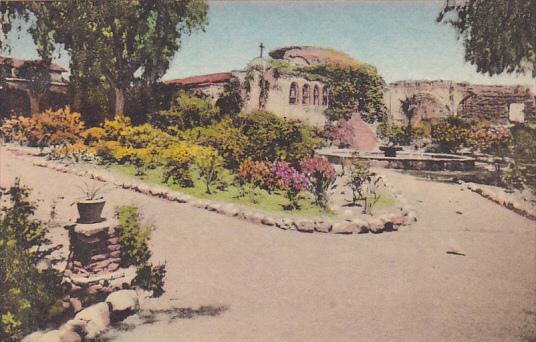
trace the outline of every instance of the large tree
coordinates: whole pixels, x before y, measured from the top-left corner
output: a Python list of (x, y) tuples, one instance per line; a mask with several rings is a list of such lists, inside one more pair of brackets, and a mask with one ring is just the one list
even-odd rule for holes
[(455, 27), (465, 47), (465, 59), (477, 67), (478, 72), (494, 75), (504, 73), (519, 73), (532, 72), (532, 77), (536, 79), (536, 0), (447, 0), (444, 8), (437, 18), (438, 22), (448, 23)]
[(190, 34), (193, 30), (203, 28), (207, 21), (207, 3), (203, 0), (116, 0), (112, 1), (92, 0), (72, 0), (67, 1), (36, 2), (26, 3), (24, 8), (20, 10), (20, 3), (7, 2), (4, 11), (12, 16), (16, 15), (31, 22), (30, 32), (37, 46), (38, 52), (45, 60), (49, 60), (55, 48), (60, 45), (68, 52), (71, 58), (71, 71), (74, 79), (101, 77), (107, 81), (114, 93), (115, 114), (124, 114), (125, 93), (137, 77), (149, 84), (156, 82), (166, 71), (172, 58), (181, 45), (181, 37), (185, 34)]

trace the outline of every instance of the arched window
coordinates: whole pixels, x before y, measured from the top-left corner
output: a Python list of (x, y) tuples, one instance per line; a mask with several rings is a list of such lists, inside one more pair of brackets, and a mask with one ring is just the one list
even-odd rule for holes
[(320, 103), (320, 97), (319, 88), (316, 84), (314, 87), (313, 96), (313, 104), (315, 105), (319, 105)]
[(305, 84), (302, 89), (302, 104), (306, 104), (306, 105), (310, 104), (310, 88), (308, 84)]
[(290, 87), (289, 98), (289, 104), (297, 104), (298, 94), (298, 88), (296, 83), (294, 82), (293, 82)]
[(323, 106), (327, 106), (328, 104), (328, 88), (326, 85), (324, 88), (323, 86), (322, 97), (322, 104)]

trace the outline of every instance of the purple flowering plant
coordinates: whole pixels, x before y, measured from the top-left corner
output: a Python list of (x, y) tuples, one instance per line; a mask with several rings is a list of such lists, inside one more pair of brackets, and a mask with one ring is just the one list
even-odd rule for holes
[(298, 198), (299, 193), (307, 190), (309, 186), (309, 182), (306, 176), (285, 162), (278, 161), (273, 163), (270, 169), (276, 181), (276, 187), (279, 189), (284, 191), (290, 202), (290, 207), (294, 209), (299, 209)]
[(328, 207), (327, 206), (328, 197), (327, 192), (334, 187), (336, 179), (336, 171), (332, 164), (324, 157), (315, 156), (304, 160), (300, 162), (301, 169), (308, 179), (310, 184), (310, 190), (314, 195), (316, 204), (324, 208)]

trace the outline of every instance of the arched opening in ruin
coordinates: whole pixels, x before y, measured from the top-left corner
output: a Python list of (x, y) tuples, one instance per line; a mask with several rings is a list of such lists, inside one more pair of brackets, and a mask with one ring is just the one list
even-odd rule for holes
[(323, 106), (327, 106), (328, 104), (328, 87), (326, 86), (324, 86), (322, 92), (322, 104)]
[(298, 87), (295, 81), (290, 85), (289, 98), (289, 104), (297, 104), (298, 94)]
[(319, 88), (316, 84), (314, 87), (313, 96), (313, 104), (315, 105), (319, 105), (320, 103), (320, 95)]
[(305, 84), (302, 89), (302, 104), (308, 105), (309, 103), (310, 105), (310, 86), (307, 84)]

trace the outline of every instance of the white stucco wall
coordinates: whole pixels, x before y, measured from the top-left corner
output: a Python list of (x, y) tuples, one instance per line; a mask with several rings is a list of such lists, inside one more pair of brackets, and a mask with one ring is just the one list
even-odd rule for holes
[[(327, 120), (325, 114), (325, 110), (329, 107), (326, 105), (322, 105), (322, 90), (326, 84), (319, 81), (311, 81), (301, 77), (282, 75), (276, 79), (273, 78), (271, 72), (265, 72), (264, 77), (270, 84), (267, 100), (263, 110), (269, 111), (284, 117), (291, 119), (297, 119), (314, 126), (323, 126)], [(256, 71), (254, 78), (250, 83), (251, 89), (245, 102), (244, 109), (247, 112), (254, 112), (261, 109), (259, 101), (261, 90), (259, 85), (261, 73)], [(290, 87), (293, 82), (297, 83), (298, 95), (296, 104), (289, 104)], [(304, 104), (302, 91), (305, 84), (309, 84), (309, 99), (308, 103)], [(314, 88), (316, 85), (319, 90), (319, 104), (314, 105), (313, 100)]]

